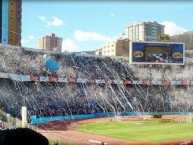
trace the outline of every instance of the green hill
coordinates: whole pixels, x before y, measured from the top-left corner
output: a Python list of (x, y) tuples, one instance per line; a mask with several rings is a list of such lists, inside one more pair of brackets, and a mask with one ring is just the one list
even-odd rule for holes
[(193, 31), (190, 31), (186, 32), (182, 34), (171, 36), (170, 39), (171, 42), (181, 42), (185, 43), (185, 49), (188, 50), (193, 50)]

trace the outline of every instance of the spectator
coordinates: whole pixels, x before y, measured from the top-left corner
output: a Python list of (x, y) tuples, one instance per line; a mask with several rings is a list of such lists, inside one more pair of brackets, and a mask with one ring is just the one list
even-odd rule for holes
[(8, 129), (0, 131), (0, 145), (49, 145), (49, 142), (47, 138), (41, 134), (31, 129), (27, 128), (19, 128), (15, 129)]

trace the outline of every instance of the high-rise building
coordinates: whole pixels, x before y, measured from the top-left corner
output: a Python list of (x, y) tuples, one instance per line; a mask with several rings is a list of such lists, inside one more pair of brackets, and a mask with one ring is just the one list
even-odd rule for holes
[(22, 0), (0, 0), (0, 36), (0, 43), (4, 44), (8, 44), (12, 45), (21, 46), (21, 24), (22, 14), (21, 16), (22, 10)]
[(130, 39), (128, 40), (137, 41), (158, 41), (161, 34), (164, 34), (164, 27), (166, 26), (157, 23), (156, 21), (152, 22), (148, 22), (150, 21), (146, 22), (136, 23), (136, 22), (126, 27), (125, 32), (123, 36), (124, 37)]
[(55, 34), (52, 33), (51, 35), (47, 35), (40, 38), (39, 39), (39, 48), (44, 50), (53, 51), (57, 51), (61, 52), (62, 46), (62, 44), (63, 38), (56, 37)]

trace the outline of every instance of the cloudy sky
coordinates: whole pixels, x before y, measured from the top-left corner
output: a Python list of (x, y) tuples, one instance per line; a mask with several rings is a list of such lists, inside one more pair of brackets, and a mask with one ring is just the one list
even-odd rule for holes
[(186, 0), (187, 1), (179, 0), (175, 1), (171, 0), (167, 1), (150, 1), (144, 0), (132, 1), (123, 1), (125, 0), (118, 1), (112, 0), (99, 1), (95, 1), (89, 2), (88, 0), (84, 1), (78, 0), (74, 1), (50, 0), (33, 0), (23, 0), (22, 5), (22, 45), (26, 47), (33, 48), (38, 48), (38, 41), (39, 37), (53, 33), (57, 36), (63, 38), (63, 44), (62, 49), (72, 52), (73, 51), (82, 51), (95, 50), (99, 48), (108, 41), (119, 36), (124, 31), (125, 27), (134, 22), (151, 21), (157, 21), (157, 22), (165, 25), (165, 33), (171, 35), (180, 34), (184, 32), (193, 30), (193, 2)]

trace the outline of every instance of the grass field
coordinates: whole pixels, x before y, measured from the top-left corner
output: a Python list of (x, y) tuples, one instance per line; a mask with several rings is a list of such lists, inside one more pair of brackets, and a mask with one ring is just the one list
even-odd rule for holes
[(189, 139), (193, 139), (193, 123), (162, 123), (158, 121), (107, 121), (103, 121), (105, 122), (99, 121), (101, 122), (96, 122), (83, 124), (78, 127), (79, 130), (85, 132), (107, 136), (117, 138), (125, 139), (135, 141), (148, 141), (158, 143), (162, 142)]

